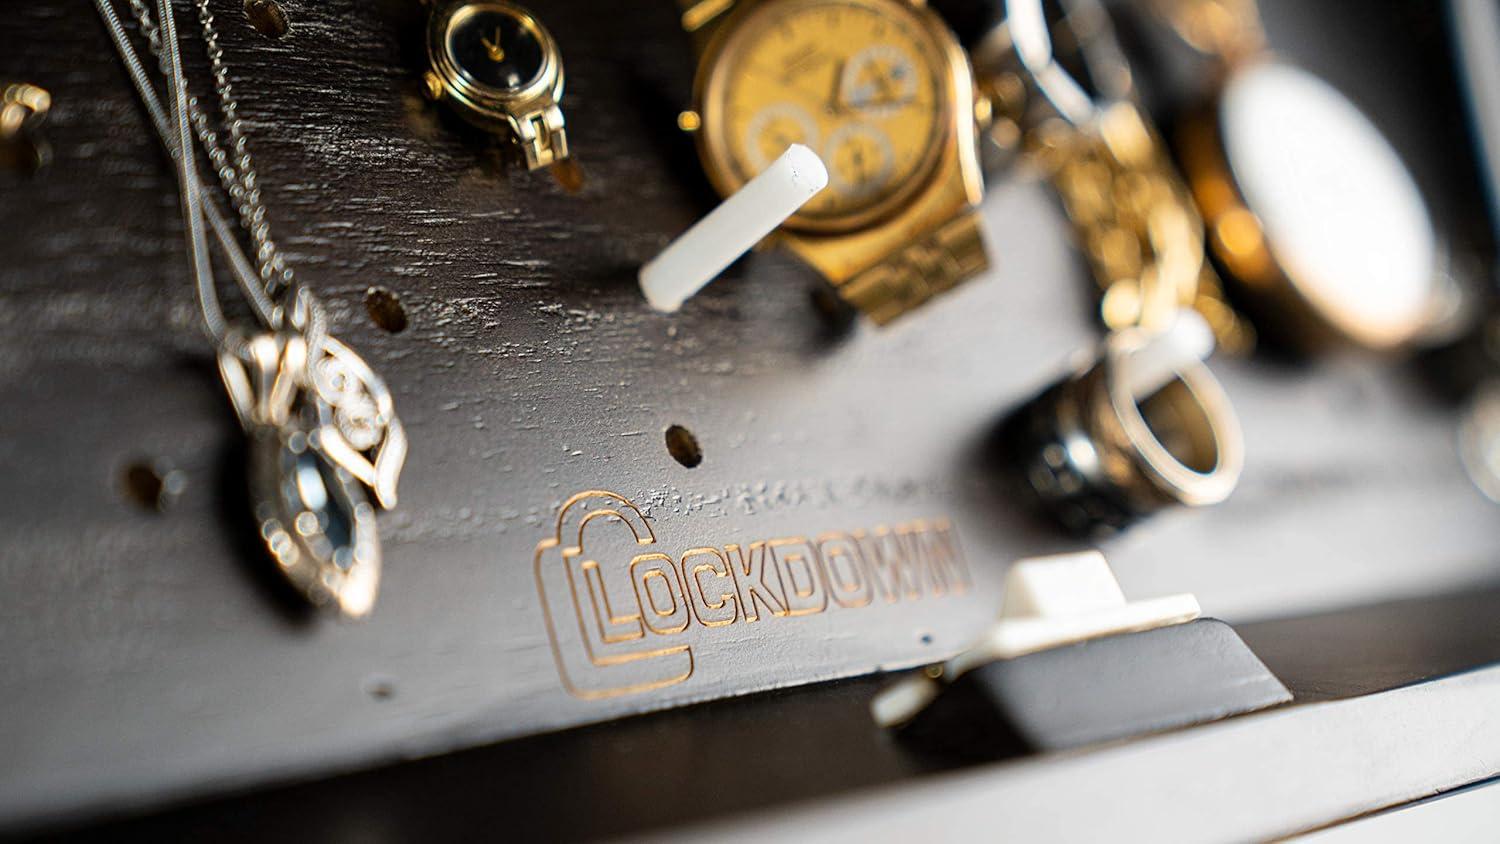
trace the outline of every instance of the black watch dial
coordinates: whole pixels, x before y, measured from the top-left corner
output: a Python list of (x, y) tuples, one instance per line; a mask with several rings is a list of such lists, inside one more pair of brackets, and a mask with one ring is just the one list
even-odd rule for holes
[(479, 84), (503, 91), (516, 91), (524, 88), (540, 76), (544, 63), (544, 51), (539, 35), (523, 18), (508, 10), (479, 4), (473, 9), (454, 17), (447, 31), (447, 48), (454, 63), (464, 75)]

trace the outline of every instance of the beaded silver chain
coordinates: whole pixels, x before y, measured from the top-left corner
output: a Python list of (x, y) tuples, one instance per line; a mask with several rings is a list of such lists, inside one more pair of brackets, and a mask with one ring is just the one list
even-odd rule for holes
[[(223, 128), (228, 136), (232, 152), (226, 152), (197, 97), (190, 94), (187, 101), (189, 118), (211, 164), (252, 242), (261, 281), (268, 294), (274, 297), (292, 286), (294, 277), (270, 234), (270, 225), (236, 100), (215, 25), (215, 18), (206, 0), (194, 0), (210, 65), (213, 86), (218, 99)], [(165, 74), (166, 67), (159, 30), (145, 0), (128, 0), (149, 47)]]

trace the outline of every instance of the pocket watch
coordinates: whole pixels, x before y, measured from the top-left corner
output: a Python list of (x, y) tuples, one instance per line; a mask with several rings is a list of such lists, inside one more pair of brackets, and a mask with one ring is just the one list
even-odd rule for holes
[(1155, 0), (1154, 8), (1184, 41), (1218, 63), (1213, 101), (1189, 113), (1177, 132), (1179, 159), (1205, 220), (1208, 245), (1263, 329), (1296, 346), (1313, 347), (1339, 342), (1377, 350), (1407, 345), (1427, 329), (1444, 300), (1434, 225), (1420, 190), (1398, 153), (1374, 124), (1342, 93), (1315, 75), (1276, 58), (1268, 49), (1254, 0)]
[(554, 39), (531, 12), (506, 0), (422, 0), (433, 5), (428, 24), (427, 50), (430, 67), (424, 74), (425, 92), (432, 100), (447, 102), (466, 121), (486, 131), (507, 135), (521, 147), (528, 169), (535, 170), (568, 158), (568, 147), (563, 115), (558, 104), (563, 92), (564, 78), (561, 55)]
[(975, 130), (973, 80), (967, 56), (937, 14), (909, 0), (684, 0), (682, 22), (700, 51), (694, 110), (683, 114), (682, 126), (696, 132), (699, 152), (710, 181), (721, 194), (733, 193), (795, 142), (813, 148), (827, 164), (829, 186), (786, 222), (777, 239), (828, 280), (844, 299), (882, 325), (977, 274), (989, 266), (974, 209), (982, 194)]

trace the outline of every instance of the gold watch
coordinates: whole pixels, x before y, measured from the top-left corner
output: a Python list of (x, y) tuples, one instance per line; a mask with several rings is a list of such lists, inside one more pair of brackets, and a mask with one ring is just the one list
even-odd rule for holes
[(1183, 40), (1216, 62), (1216, 92), (1211, 102), (1184, 119), (1176, 137), (1180, 161), (1205, 220), (1209, 246), (1264, 332), (1296, 347), (1313, 348), (1335, 341), (1372, 349), (1396, 348), (1420, 338), (1446, 304), (1433, 222), (1419, 188), (1397, 152), (1377, 128), (1352, 102), (1325, 81), (1274, 56), (1268, 49), (1254, 0), (1154, 0), (1154, 7)]
[(827, 164), (830, 184), (784, 224), (778, 239), (831, 283), (841, 296), (878, 324), (884, 324), (980, 273), (988, 264), (975, 208), (983, 192), (977, 152), (972, 74), (965, 53), (937, 14), (910, 0), (683, 0), (682, 26), (692, 34), (701, 57), (695, 83), (695, 110), (683, 114), (683, 128), (697, 131), (698, 148), (710, 181), (721, 195), (733, 193), (795, 142), (813, 148)]
[(487, 131), (507, 135), (518, 144), (529, 169), (534, 170), (565, 160), (569, 154), (563, 115), (558, 104), (563, 94), (564, 77), (561, 54), (552, 36), (530, 12), (506, 0), (422, 0), (433, 6), (428, 25), (427, 50), (430, 67), (424, 75), (425, 92), (430, 99), (448, 103), (464, 120)]

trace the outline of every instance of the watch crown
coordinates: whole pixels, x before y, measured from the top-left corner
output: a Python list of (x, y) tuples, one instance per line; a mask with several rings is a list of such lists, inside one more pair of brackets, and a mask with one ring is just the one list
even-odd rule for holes
[(441, 99), (445, 88), (443, 81), (436, 72), (429, 70), (423, 74), (423, 93), (429, 100), (436, 101)]

